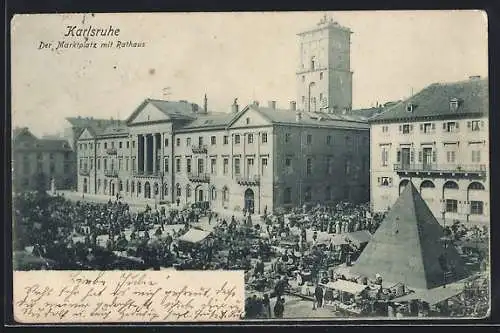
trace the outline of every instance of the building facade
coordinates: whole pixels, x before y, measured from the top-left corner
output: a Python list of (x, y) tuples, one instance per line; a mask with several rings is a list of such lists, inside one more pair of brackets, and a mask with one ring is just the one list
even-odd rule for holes
[(332, 20), (325, 17), (315, 28), (299, 33), (300, 52), (298, 69), (296, 73), (297, 81), (297, 100), (299, 109), (314, 112), (344, 112), (352, 109), (352, 73), (350, 67), (350, 36), (352, 32), (347, 28), (340, 25)]
[(450, 221), (454, 220), (488, 222), (490, 217), (488, 114), (488, 81), (477, 77), (472, 77), (466, 81), (452, 83), (431, 85), (410, 98), (388, 109), (371, 120), (371, 204), (374, 211), (384, 211), (390, 208), (410, 179), (418, 190), (436, 217), (441, 221)]
[(67, 140), (59, 139), (39, 139), (30, 132), (28, 128), (19, 128), (14, 130), (12, 142), (12, 170), (13, 190), (17, 192), (39, 190), (49, 190), (53, 179), (57, 189), (70, 189), (74, 179), (76, 178), (76, 170), (74, 162), (75, 153), (71, 148)]
[(78, 186), (80, 192), (114, 196), (118, 193), (125, 197), (167, 202), (182, 206), (196, 202), (209, 202), (211, 207), (216, 210), (240, 211), (245, 208), (259, 214), (279, 207), (347, 200), (357, 202), (368, 201), (369, 191), (369, 128), (366, 122), (344, 116), (322, 113), (309, 113), (304, 111), (276, 109), (276, 102), (271, 102), (268, 107), (261, 107), (255, 103), (241, 110), (234, 104), (232, 113), (219, 113), (207, 112), (196, 105), (185, 101), (176, 102), (147, 99), (124, 123), (98, 132), (88, 129), (83, 132), (78, 142), (79, 177)]

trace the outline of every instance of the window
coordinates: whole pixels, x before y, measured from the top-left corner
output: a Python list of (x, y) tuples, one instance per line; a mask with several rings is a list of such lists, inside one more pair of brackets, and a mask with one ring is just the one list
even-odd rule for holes
[(189, 137), (187, 138), (186, 139), (186, 147), (192, 146), (191, 145), (191, 138)]
[(168, 138), (165, 138), (164, 143), (164, 147), (167, 147), (169, 143), (169, 142)]
[[(126, 141), (126, 148), (130, 148), (130, 141)], [(128, 193), (128, 190), (127, 191)]]
[(249, 133), (251, 134), (248, 134), (248, 142), (249, 144), (253, 143), (253, 134)]
[(471, 201), (470, 204), (470, 214), (473, 215), (483, 215), (483, 202), (481, 201)]
[(267, 174), (266, 173), (268, 163), (268, 159), (266, 158), (262, 158), (262, 164), (261, 169), (262, 167), (261, 174), (263, 175)]
[(127, 180), (126, 183), (126, 191), (128, 194), (129, 190), (129, 180)]
[(234, 163), (234, 170), (236, 175), (239, 175), (240, 173), (240, 160), (239, 158), (235, 158)]
[(268, 138), (267, 137), (267, 133), (262, 133), (262, 143), (267, 143)]
[(211, 145), (216, 145), (216, 136), (211, 136)]
[(310, 158), (309, 157), (306, 161), (306, 173), (307, 175), (311, 175), (312, 173), (312, 159)]
[(481, 151), (479, 150), (473, 150), (472, 153), (472, 161), (473, 163), (477, 163), (481, 161), (481, 157), (480, 155)]
[(447, 158), (447, 162), (449, 163), (453, 163), (455, 162), (456, 152), (454, 151), (447, 151), (446, 154)]
[(176, 146), (179, 147), (180, 145), (180, 140), (181, 142), (180, 138), (176, 138)]
[(164, 172), (167, 172), (168, 174), (169, 170), (169, 161), (168, 157), (164, 159)]
[(324, 79), (323, 78), (323, 72), (320, 72), (320, 80)]
[(332, 137), (329, 135), (327, 135), (326, 139), (326, 143), (327, 145), (331, 145), (332, 143)]
[(312, 135), (310, 134), (308, 134), (306, 138), (306, 142), (309, 146), (312, 142)]
[(119, 191), (123, 191), (123, 183), (120, 179), (119, 184)]
[(229, 201), (229, 191), (227, 187), (224, 187), (223, 190), (223, 201), (225, 202)]
[(480, 129), (480, 122), (479, 120), (475, 120), (471, 122), (468, 122), (468, 127), (470, 127), (472, 131), (479, 131)]
[(240, 136), (241, 135), (237, 134), (235, 136), (235, 144), (240, 144)]
[(392, 178), (388, 177), (379, 177), (379, 185), (382, 186), (390, 186), (392, 182)]
[(200, 158), (200, 159), (197, 160), (198, 174), (203, 174), (204, 172), (204, 160)]
[(126, 170), (127, 171), (129, 171), (129, 158), (127, 157), (125, 161), (126, 161), (126, 166), (125, 164)]
[(186, 188), (186, 197), (189, 197), (187, 198), (191, 197), (191, 189), (190, 185), (187, 185)]
[(55, 156), (54, 153), (50, 153), (49, 156), (50, 160), (54, 160)]
[(446, 132), (457, 132), (459, 128), (459, 123), (457, 122), (447, 122), (443, 123), (443, 130)]
[[(140, 194), (141, 192), (141, 183), (139, 182), (137, 182), (137, 193)], [(105, 183), (106, 185), (106, 182)]]
[(217, 192), (215, 187), (212, 187), (211, 190), (211, 200), (216, 200), (217, 196)]
[(284, 202), (285, 204), (289, 204), (292, 203), (292, 189), (289, 187), (288, 187), (284, 189)]
[(187, 173), (191, 173), (191, 158), (187, 158), (186, 161), (186, 169)]
[(285, 143), (291, 142), (290, 141), (290, 133), (285, 133)]
[(409, 134), (410, 132), (410, 124), (405, 124), (403, 125), (402, 126), (402, 130), (403, 134)]
[(121, 150), (122, 146), (122, 141), (120, 141), (119, 143), (119, 147)]
[(333, 173), (333, 158), (331, 157), (327, 157), (326, 166), (326, 171), (327, 175), (332, 175)]
[(228, 158), (224, 158), (223, 161), (223, 172), (225, 176), (228, 172), (228, 168), (229, 160)]
[(203, 138), (201, 135), (198, 139), (198, 144), (200, 147), (203, 146)]
[(228, 137), (226, 134), (223, 138), (223, 143), (224, 145), (228, 144)]
[(420, 128), (421, 132), (426, 133), (433, 133), (435, 129), (435, 123), (422, 123), (424, 124), (420, 124)]
[(350, 174), (350, 170), (351, 162), (349, 159), (346, 159), (345, 162), (345, 170), (344, 168), (345, 174), (346, 176)]
[(285, 161), (286, 172), (289, 173), (293, 172), (292, 171), (292, 162), (291, 158), (286, 158)]
[(313, 56), (311, 59), (310, 66), (311, 64), (311, 69), (314, 70), (315, 68), (315, 59)]
[(382, 126), (382, 131), (383, 133), (387, 133), (388, 131), (388, 127), (389, 126), (386, 125)]
[(118, 170), (121, 170), (122, 168), (122, 158), (119, 158), (118, 163)]
[(312, 200), (312, 194), (311, 187), (307, 187), (305, 190), (305, 193), (304, 198), (306, 202), (308, 202)]
[(107, 164), (107, 160), (105, 157), (103, 163), (104, 161), (104, 170), (107, 170), (108, 169)]
[(211, 174), (216, 174), (216, 160), (217, 159), (213, 158), (211, 160)]
[(114, 148), (115, 145), (113, 144), (116, 142), (112, 141), (111, 144), (111, 148)]
[(384, 147), (383, 147), (381, 152), (382, 154), (381, 161), (382, 159), (382, 166), (388, 166), (389, 158), (389, 152), (388, 148)]
[(446, 199), (446, 212), (456, 213), (458, 210), (458, 204), (457, 200), (451, 199)]
[(329, 201), (330, 199), (331, 201), (331, 187), (329, 186), (328, 185), (325, 189), (325, 200)]
[(251, 173), (251, 170), (253, 170), (254, 160), (253, 158), (248, 158), (247, 161), (247, 172), (250, 173)]
[(100, 158), (97, 158), (97, 170), (100, 170), (101, 169), (101, 165), (100, 160), (101, 162)]
[(180, 172), (181, 170), (181, 162), (180, 158), (177, 158), (176, 161), (176, 172)]
[(176, 196), (179, 197), (181, 196), (181, 188), (180, 184), (177, 184), (176, 187)]
[(132, 141), (132, 148), (135, 148), (135, 141)]
[(247, 125), (250, 124), (250, 119), (248, 116), (246, 119), (246, 123)]

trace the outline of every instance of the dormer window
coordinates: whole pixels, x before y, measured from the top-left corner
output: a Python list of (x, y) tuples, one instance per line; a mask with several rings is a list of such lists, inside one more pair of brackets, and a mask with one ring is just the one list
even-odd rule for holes
[(451, 98), (453, 99), (450, 99), (450, 110), (453, 111), (457, 111), (458, 108), (460, 103), (459, 99), (455, 98)]
[(311, 70), (314, 70), (315, 68), (315, 57), (312, 57), (311, 60)]
[(411, 103), (408, 103), (406, 106), (406, 111), (409, 112), (413, 112), (415, 107), (415, 105)]

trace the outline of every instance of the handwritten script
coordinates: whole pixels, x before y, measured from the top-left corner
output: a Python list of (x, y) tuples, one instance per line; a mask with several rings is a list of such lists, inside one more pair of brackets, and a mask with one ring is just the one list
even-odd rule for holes
[(244, 281), (243, 272), (235, 271), (172, 271), (40, 271), (14, 272), (13, 306), (16, 321), (24, 323), (93, 322), (158, 322), (181, 321), (232, 321), (241, 319), (244, 314)]

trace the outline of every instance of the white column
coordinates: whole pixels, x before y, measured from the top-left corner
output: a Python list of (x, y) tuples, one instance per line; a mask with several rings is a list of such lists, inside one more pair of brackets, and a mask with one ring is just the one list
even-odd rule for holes
[(147, 143), (148, 135), (143, 135), (144, 139), (143, 148), (143, 156), (144, 170), (143, 170), (145, 174), (146, 174), (148, 170), (147, 166)]
[(152, 136), (153, 140), (153, 155), (152, 153), (153, 161), (153, 167), (152, 169), (154, 174), (157, 170), (156, 170), (157, 152), (157, 135), (155, 132)]

